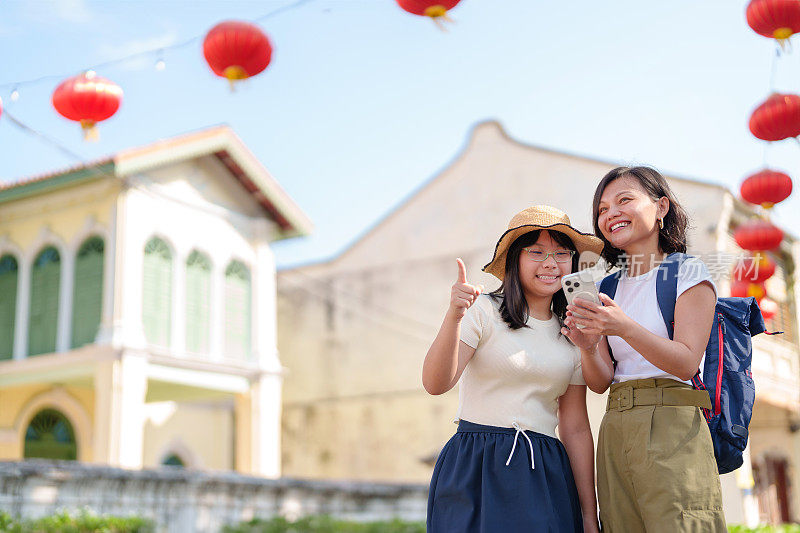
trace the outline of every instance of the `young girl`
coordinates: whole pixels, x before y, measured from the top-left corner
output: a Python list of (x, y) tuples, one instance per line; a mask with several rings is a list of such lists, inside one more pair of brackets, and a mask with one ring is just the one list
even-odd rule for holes
[[(561, 288), (561, 276), (577, 270), (579, 252), (590, 251), (600, 254), (601, 240), (573, 229), (566, 214), (547, 206), (534, 206), (516, 214), (497, 244), (492, 261), (482, 269), (503, 281), (500, 289), (484, 296), (482, 288), (468, 284), (464, 263), (458, 258), (458, 279), (452, 288), (450, 305), (439, 333), (427, 354), (423, 368), (423, 385), (431, 395), (446, 393), (460, 381), (457, 432), (442, 449), (435, 466), (429, 491), (427, 525), (429, 533), (461, 533), (468, 532), (501, 533), (598, 531), (593, 465), (593, 444), (586, 410), (585, 391), (578, 349), (559, 333), (566, 314), (566, 299)], [(554, 436), (557, 423), (561, 442)]]
[(603, 256), (609, 264), (622, 269), (614, 300), (601, 293), (602, 307), (580, 299), (568, 308), (565, 333), (581, 349), (583, 375), (589, 388), (600, 394), (611, 385), (606, 412), (600, 430), (597, 453), (598, 493), (602, 530), (614, 532), (726, 532), (720, 487), (710, 434), (700, 407), (710, 408), (710, 399), (706, 391), (693, 390), (689, 382), (701, 366), (713, 321), (717, 292), (707, 268), (699, 259), (689, 258), (681, 265), (678, 275), (673, 340), (669, 336), (657, 303), (656, 278), (659, 263), (672, 252), (685, 253), (688, 217), (660, 173), (647, 167), (620, 167), (609, 172), (601, 181), (594, 195), (593, 214), (595, 232), (604, 242)]

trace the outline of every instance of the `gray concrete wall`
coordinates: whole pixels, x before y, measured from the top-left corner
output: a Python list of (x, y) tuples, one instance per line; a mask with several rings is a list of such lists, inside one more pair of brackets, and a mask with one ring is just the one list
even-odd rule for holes
[(76, 511), (87, 508), (99, 514), (136, 515), (154, 519), (158, 531), (168, 533), (219, 532), (224, 525), (252, 519), (282, 516), (292, 519), (311, 514), (327, 514), (341, 518), (363, 521), (389, 520), (395, 518), (424, 522), (426, 510), (427, 486), (423, 484), (399, 484), (339, 481), (334, 482), (291, 479), (266, 479), (225, 472), (205, 472), (171, 468), (135, 471), (64, 461), (26, 461), (22, 462), (0, 462), (0, 509), (16, 517), (35, 518), (65, 510)]

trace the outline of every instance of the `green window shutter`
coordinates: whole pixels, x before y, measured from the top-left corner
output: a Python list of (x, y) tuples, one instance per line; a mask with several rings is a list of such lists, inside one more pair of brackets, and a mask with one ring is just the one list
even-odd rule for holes
[(172, 294), (172, 259), (170, 250), (164, 242), (157, 238), (152, 238), (145, 247), (142, 297), (143, 301), (143, 326), (146, 339), (153, 344), (166, 347), (170, 346), (170, 338)]
[(171, 454), (162, 460), (162, 465), (164, 465), (183, 468), (185, 465), (184, 461), (176, 454)]
[(94, 342), (98, 331), (101, 319), (103, 284), (104, 241), (98, 237), (92, 237), (85, 241), (79, 250), (76, 260), (75, 269), (72, 316), (73, 320), (72, 326), (71, 347), (75, 348)]
[(36, 414), (26, 429), (24, 449), (24, 458), (37, 458), (71, 460), (77, 460), (77, 446), (72, 425), (64, 415), (53, 409), (45, 409)]
[(208, 353), (209, 347), (210, 312), (211, 272), (211, 264), (208, 258), (197, 251), (193, 251), (187, 260), (186, 267), (186, 347), (187, 351), (198, 353)]
[(250, 273), (246, 266), (238, 261), (232, 261), (225, 271), (225, 357), (245, 359), (250, 357), (251, 319), (251, 302)]
[(48, 247), (38, 254), (34, 262), (32, 271), (28, 339), (28, 355), (35, 355), (54, 352), (56, 347), (60, 281), (60, 255), (54, 247)]
[(14, 257), (10, 255), (5, 255), (0, 258), (0, 360), (12, 358), (13, 352), (15, 329), (16, 306), (18, 277), (18, 263)]

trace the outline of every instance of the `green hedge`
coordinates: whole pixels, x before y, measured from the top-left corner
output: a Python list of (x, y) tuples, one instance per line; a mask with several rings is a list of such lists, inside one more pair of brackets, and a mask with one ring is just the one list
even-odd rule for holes
[[(425, 533), (425, 524), (421, 522), (407, 522), (396, 520), (389, 522), (377, 522), (363, 523), (340, 520), (327, 516), (311, 516), (292, 522), (283, 518), (263, 519), (256, 519), (233, 526), (224, 527), (223, 533)], [(761, 526), (754, 528), (736, 525), (727, 526), (730, 533), (800, 533), (800, 524), (787, 524), (780, 526)]]
[(397, 520), (386, 522), (371, 522), (367, 523), (338, 520), (328, 516), (312, 516), (302, 518), (295, 522), (291, 522), (283, 518), (263, 519), (256, 519), (233, 526), (224, 527), (224, 533), (425, 533), (425, 524), (421, 522), (408, 522)]
[(728, 529), (730, 533), (800, 533), (800, 524), (783, 524), (785, 525), (775, 526), (764, 525), (752, 528), (740, 525), (729, 525)]
[[(7, 513), (0, 511), (0, 533), (153, 533), (155, 529), (153, 522), (141, 517), (100, 516), (87, 511), (76, 514), (65, 512), (33, 520), (16, 520)], [(379, 522), (357, 522), (340, 520), (327, 516), (311, 516), (292, 522), (283, 518), (257, 519), (224, 528), (223, 533), (425, 533), (425, 524), (421, 522), (409, 522), (398, 520)], [(765, 525), (754, 528), (738, 525), (728, 525), (729, 533), (800, 533), (800, 524), (785, 524), (780, 526), (771, 526)]]
[(11, 517), (8, 513), (0, 512), (0, 531), (11, 533), (91, 533), (95, 532), (110, 533), (151, 533), (155, 531), (153, 523), (149, 519), (133, 516), (128, 517), (106, 516), (100, 516), (87, 511), (76, 514), (64, 512), (32, 520), (17, 520)]

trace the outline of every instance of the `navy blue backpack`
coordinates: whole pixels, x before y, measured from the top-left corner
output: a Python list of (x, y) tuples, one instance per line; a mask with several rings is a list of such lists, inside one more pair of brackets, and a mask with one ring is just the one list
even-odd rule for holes
[[(752, 350), (751, 337), (765, 331), (765, 324), (759, 307), (754, 297), (720, 297), (717, 301), (713, 326), (706, 349), (704, 368), (698, 371), (691, 381), (695, 389), (707, 390), (710, 395), (712, 410), (702, 409), (710, 430), (719, 474), (728, 473), (740, 467), (743, 462), (742, 453), (746, 446), (755, 395), (755, 388), (751, 372)], [(673, 253), (668, 256), (659, 267), (656, 283), (658, 304), (671, 340), (674, 333), (674, 314), (677, 295), (677, 283), (679, 267), (689, 256), (679, 253)], [(599, 290), (613, 299), (622, 270), (603, 278)]]

